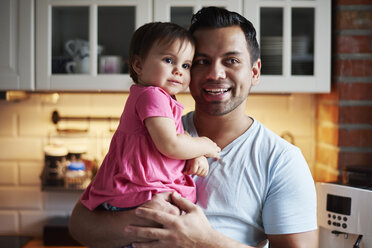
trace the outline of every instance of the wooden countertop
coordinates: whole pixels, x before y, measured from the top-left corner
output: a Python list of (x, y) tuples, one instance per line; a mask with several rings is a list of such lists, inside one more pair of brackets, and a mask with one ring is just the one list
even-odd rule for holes
[(34, 240), (30, 240), (23, 248), (84, 248), (86, 246), (44, 246), (43, 241), (40, 239), (32, 239)]

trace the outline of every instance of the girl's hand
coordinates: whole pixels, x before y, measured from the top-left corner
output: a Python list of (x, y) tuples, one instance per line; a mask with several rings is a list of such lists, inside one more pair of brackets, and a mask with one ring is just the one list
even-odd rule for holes
[(220, 154), (221, 148), (214, 142), (210, 139), (206, 137), (202, 136), (204, 137), (199, 137), (203, 139), (203, 142), (205, 142), (205, 146), (207, 146), (209, 152), (204, 155), (204, 156), (213, 158), (218, 159), (220, 158)]
[(202, 156), (192, 159), (186, 161), (186, 165), (183, 172), (185, 175), (189, 175), (194, 174), (198, 176), (205, 177), (208, 173), (209, 169), (209, 165), (207, 160), (205, 156)]

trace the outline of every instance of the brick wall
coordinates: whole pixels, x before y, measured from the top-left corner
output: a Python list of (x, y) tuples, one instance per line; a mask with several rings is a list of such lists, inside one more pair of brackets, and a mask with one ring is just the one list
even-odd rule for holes
[(334, 0), (333, 4), (332, 65), (332, 93), (318, 96), (317, 117), (317, 138), (315, 180), (320, 181), (332, 181), (337, 180), (340, 170), (349, 165), (362, 165), (372, 167), (372, 0)]

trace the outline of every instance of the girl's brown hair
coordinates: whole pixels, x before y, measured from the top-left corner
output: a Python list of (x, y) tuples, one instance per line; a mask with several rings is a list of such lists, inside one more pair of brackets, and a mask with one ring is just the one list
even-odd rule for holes
[(177, 40), (181, 40), (181, 45), (185, 42), (189, 42), (195, 47), (195, 42), (193, 37), (187, 30), (180, 26), (174, 23), (164, 22), (152, 22), (145, 24), (136, 30), (131, 39), (130, 45), (129, 56), (129, 72), (131, 77), (135, 83), (138, 83), (138, 77), (137, 73), (133, 70), (133, 64), (137, 55), (140, 59), (145, 59), (153, 45), (161, 43), (162, 44), (167, 45), (171, 44)]

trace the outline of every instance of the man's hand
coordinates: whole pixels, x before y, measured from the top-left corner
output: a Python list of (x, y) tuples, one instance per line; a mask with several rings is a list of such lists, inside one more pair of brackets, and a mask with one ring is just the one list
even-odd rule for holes
[(150, 201), (148, 201), (141, 205), (141, 207), (156, 210), (163, 211), (170, 214), (175, 215), (180, 215), (181, 213), (180, 209), (176, 206), (172, 204), (172, 196), (171, 198), (172, 193), (171, 192), (167, 192), (165, 193), (161, 193), (154, 195)]
[(201, 177), (205, 177), (208, 173), (209, 169), (209, 165), (207, 160), (205, 156), (202, 156), (192, 159), (186, 161), (186, 164), (183, 173), (186, 175), (190, 175), (194, 174)]
[(151, 242), (143, 243), (133, 243), (133, 247), (143, 248), (147, 248), (151, 247), (155, 248), (159, 247), (163, 248), (186, 247), (209, 247), (205, 245), (211, 241), (207, 239), (213, 238), (215, 232), (211, 227), (206, 217), (201, 209), (186, 199), (182, 198), (179, 194), (173, 192), (172, 199), (174, 204), (180, 207), (181, 210), (185, 211), (185, 215), (178, 216), (170, 214), (164, 212), (142, 207), (137, 208), (135, 212), (139, 217), (154, 221), (162, 225), (163, 228), (140, 227), (134, 226), (128, 226), (124, 229), (126, 233), (142, 238), (156, 240)]

